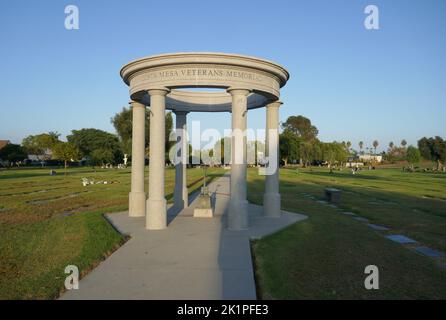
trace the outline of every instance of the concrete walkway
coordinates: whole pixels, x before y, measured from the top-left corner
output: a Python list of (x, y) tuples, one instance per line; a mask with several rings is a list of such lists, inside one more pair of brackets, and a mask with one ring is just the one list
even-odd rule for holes
[(249, 204), (250, 229), (245, 231), (230, 231), (226, 229), (226, 210), (229, 199), (229, 176), (225, 175), (209, 185), (215, 214), (215, 218), (192, 218), (195, 200), (189, 208), (175, 214), (173, 207), (169, 209), (169, 226), (165, 231), (146, 231), (144, 218), (129, 218), (126, 212), (109, 214), (108, 218), (115, 227), (122, 232), (130, 235), (131, 239), (79, 282), (79, 290), (67, 291), (60, 299), (256, 299), (256, 292), (249, 240), (271, 234), (307, 217), (303, 215), (284, 212), (281, 218), (262, 218), (262, 206)]

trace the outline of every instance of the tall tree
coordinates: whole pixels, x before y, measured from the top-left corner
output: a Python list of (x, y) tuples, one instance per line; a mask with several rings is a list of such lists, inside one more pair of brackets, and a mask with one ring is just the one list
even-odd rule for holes
[(299, 115), (300, 116), (290, 116), (282, 125), (283, 131), (289, 131), (306, 141), (310, 141), (315, 139), (318, 134), (318, 129), (313, 125), (309, 119), (303, 116)]
[(18, 144), (14, 144), (8, 143), (7, 145), (0, 149), (0, 160), (7, 161), (11, 162), (10, 163), (23, 161), (23, 160), (27, 158), (27, 154), (25, 149), (19, 145)]
[(394, 154), (395, 150), (395, 146), (393, 142), (389, 142), (389, 143), (386, 155), (385, 155), (387, 160), (393, 162), (394, 162), (395, 159)]
[(82, 156), (85, 156), (91, 158), (93, 151), (99, 149), (106, 149), (110, 151), (113, 155), (113, 163), (121, 163), (122, 161), (123, 155), (121, 151), (121, 146), (117, 137), (110, 133), (98, 129), (90, 128), (88, 129), (72, 130), (72, 134), (67, 136), (67, 140), (78, 148)]
[(418, 141), (418, 147), (420, 151), (421, 155), (424, 159), (434, 161), (432, 158), (431, 141), (429, 141), (433, 138), (428, 138), (424, 137), (419, 140)]
[[(132, 132), (132, 109), (124, 107), (121, 111), (111, 118), (111, 122), (115, 129), (119, 138), (121, 148), (124, 153), (131, 154), (132, 146), (131, 148)], [(170, 148), (175, 142), (170, 142), (169, 138), (173, 128), (173, 121), (171, 112), (167, 112), (165, 120), (166, 133), (166, 152), (168, 152)], [(145, 142), (146, 150), (149, 150), (150, 138), (150, 111), (146, 108), (145, 127)]]
[(53, 132), (45, 133), (35, 135), (31, 135), (27, 137), (22, 140), (22, 145), (29, 154), (39, 155), (42, 159), (47, 160), (51, 158), (51, 151), (55, 145), (59, 143), (59, 139), (60, 134)]
[(336, 142), (326, 143), (322, 143), (322, 159), (320, 160), (326, 161), (329, 165), (330, 166), (333, 164), (337, 163), (341, 164), (341, 165), (347, 161), (348, 157), (348, 152), (342, 143), (339, 143), (335, 141)]
[[(115, 114), (115, 116), (111, 118), (111, 122), (113, 125), (117, 133), (123, 153), (131, 154), (132, 149), (131, 145), (132, 135), (132, 119), (133, 115), (132, 113), (132, 109), (124, 107), (121, 112)], [(145, 144), (147, 148), (149, 144), (150, 130), (150, 112), (146, 107), (145, 114)]]
[(407, 141), (404, 139), (402, 139), (401, 144), (402, 147), (405, 148), (407, 144)]
[(299, 153), (300, 145), (304, 141), (290, 130), (286, 130), (279, 135), (279, 148), (280, 156), (286, 167), (289, 161), (300, 159), (299, 158)]
[(406, 159), (408, 163), (409, 163), (412, 170), (414, 169), (414, 164), (415, 164), (419, 163), (421, 159), (421, 155), (419, 149), (413, 146), (409, 146), (407, 149), (406, 155)]
[[(214, 158), (216, 158), (220, 157), (220, 163), (224, 165), (226, 165), (230, 163), (231, 159), (231, 137), (224, 137), (220, 139), (220, 140), (216, 142), (214, 146), (213, 151)], [(189, 154), (192, 155), (192, 147), (190, 144), (190, 150)]]
[(363, 141), (359, 141), (359, 146), (361, 154), (362, 153), (363, 145), (364, 147), (364, 142)]
[[(305, 167), (312, 164), (311, 163), (318, 157), (315, 157), (315, 144), (307, 141), (295, 140), (294, 138), (293, 141), (298, 141), (297, 146), (298, 147), (294, 147), (294, 143), (290, 144), (291, 147), (290, 150), (297, 150), (297, 155), (298, 155), (301, 160), (302, 158), (303, 166)], [(290, 154), (293, 156), (296, 151)]]
[(58, 142), (61, 135), (61, 134), (56, 131), (51, 131), (49, 132), (48, 133), (48, 134), (51, 138), (56, 143)]
[(79, 160), (80, 156), (80, 154), (79, 150), (75, 144), (68, 142), (58, 142), (53, 148), (53, 152), (54, 158), (64, 161), (64, 173), (66, 176), (68, 162), (73, 160), (74, 161)]
[(373, 143), (373, 145), (375, 153), (376, 155), (376, 150), (379, 145), (379, 144), (378, 140), (374, 140)]
[(441, 170), (446, 160), (446, 141), (437, 135), (435, 138), (428, 138), (424, 137), (418, 141), (418, 147), (423, 158), (433, 161), (437, 163), (437, 170)]
[(114, 156), (113, 152), (109, 149), (99, 148), (101, 149), (96, 149), (92, 151), (91, 156), (91, 163), (93, 166), (98, 165), (103, 165), (108, 163), (112, 163), (114, 160)]
[(350, 150), (352, 143), (349, 141), (347, 141), (346, 146), (347, 146), (347, 150)]

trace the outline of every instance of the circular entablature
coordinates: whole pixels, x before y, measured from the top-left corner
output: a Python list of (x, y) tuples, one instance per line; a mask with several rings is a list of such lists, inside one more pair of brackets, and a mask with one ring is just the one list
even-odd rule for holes
[[(225, 89), (234, 88), (247, 89), (251, 91), (248, 97), (248, 109), (263, 107), (268, 103), (279, 99), (280, 89), (289, 78), (289, 73), (282, 66), (270, 61), (254, 57), (230, 54), (206, 52), (202, 53), (182, 53), (166, 54), (147, 57), (130, 62), (121, 69), (121, 75), (126, 84), (130, 86), (130, 95), (132, 99), (150, 106), (150, 97), (146, 91), (153, 89), (168, 89), (169, 92), (166, 97), (166, 108), (175, 111), (200, 112), (222, 112), (231, 110), (231, 96)], [(194, 88), (218, 88), (223, 90), (200, 90)]]

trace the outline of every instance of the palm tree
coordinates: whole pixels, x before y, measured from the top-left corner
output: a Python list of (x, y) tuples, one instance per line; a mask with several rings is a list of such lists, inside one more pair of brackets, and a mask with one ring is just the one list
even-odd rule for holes
[(347, 141), (346, 145), (349, 150), (351, 146), (352, 145), (350, 141)]
[(392, 149), (394, 148), (394, 143), (392, 142), (389, 143), (389, 148)]
[(56, 131), (52, 131), (48, 132), (48, 135), (56, 141), (58, 140), (61, 135), (61, 134)]
[(361, 153), (364, 145), (364, 142), (362, 141), (360, 141), (359, 144), (360, 151)]
[(376, 150), (379, 145), (379, 144), (378, 140), (374, 140), (373, 143), (373, 145), (375, 152), (376, 155)]
[(401, 142), (402, 147), (405, 148), (407, 144), (407, 142), (404, 138)]

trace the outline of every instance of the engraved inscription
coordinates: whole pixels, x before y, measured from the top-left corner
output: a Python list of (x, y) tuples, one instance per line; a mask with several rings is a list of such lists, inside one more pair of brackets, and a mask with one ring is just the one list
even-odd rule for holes
[(255, 73), (237, 70), (232, 70), (213, 68), (183, 68), (181, 69), (172, 69), (159, 71), (149, 72), (144, 75), (145, 78), (152, 81), (156, 81), (176, 79), (180, 80), (193, 78), (194, 79), (200, 78), (211, 79), (239, 79), (250, 81), (257, 81), (261, 82), (264, 78), (260, 75)]

